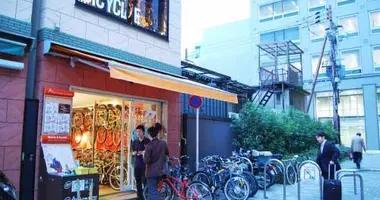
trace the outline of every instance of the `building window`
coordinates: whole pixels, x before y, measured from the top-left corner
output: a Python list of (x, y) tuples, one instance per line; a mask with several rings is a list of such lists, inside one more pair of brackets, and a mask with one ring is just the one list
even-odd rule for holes
[(355, 3), (355, 0), (337, 0), (338, 6), (341, 6), (350, 4)]
[(310, 26), (310, 31), (309, 29), (310, 34), (310, 37), (313, 42), (320, 41), (322, 41), (324, 37), (326, 32), (326, 28), (325, 24), (313, 24), (315, 25)]
[(380, 31), (380, 11), (374, 11), (376, 12), (371, 12), (370, 15), (370, 20), (372, 33), (379, 33)]
[(341, 55), (342, 61), (341, 59), (341, 64), (345, 67), (345, 71), (346, 75), (353, 74), (361, 73), (360, 63), (359, 54), (359, 50), (351, 50), (347, 51), (342, 51)]
[[(324, 66), (327, 66), (329, 62), (329, 57), (328, 55), (324, 55), (322, 59), (321, 66), (320, 68), (318, 77), (326, 77), (326, 67)], [(321, 56), (317, 55), (313, 55), (315, 56), (312, 56), (312, 68), (313, 78), (316, 74), (316, 72), (318, 64), (319, 58)]]
[[(340, 93), (340, 102), (338, 110), (340, 116), (341, 126), (341, 140), (343, 145), (348, 146), (350, 145), (351, 138), (358, 132), (362, 133), (363, 138), (365, 138), (364, 108), (363, 103), (363, 99), (362, 90), (347, 90)], [(332, 92), (325, 92), (323, 93), (317, 93), (316, 107), (316, 111), (317, 117), (320, 121), (332, 120), (333, 115)]]
[(348, 33), (348, 36), (357, 36), (358, 34), (358, 21), (356, 16), (352, 16), (348, 17), (340, 18), (338, 23), (343, 26), (344, 30)]
[(297, 27), (293, 28), (291, 28), (283, 30), (276, 31), (260, 34), (260, 42), (263, 43), (273, 42), (284, 41), (288, 41), (290, 40), (296, 43), (299, 42), (299, 28)]
[(380, 71), (380, 46), (376, 46), (378, 47), (374, 47), (372, 52), (373, 56), (373, 62), (375, 70), (376, 71)]
[(276, 19), (280, 19), (293, 16), (298, 15), (299, 9), (298, 4), (298, 0), (283, 0), (281, 1), (280, 1), (260, 6), (259, 10), (259, 14), (260, 22), (264, 22), (274, 20)]
[(326, 5), (326, 0), (309, 0), (309, 11), (312, 12), (324, 10)]

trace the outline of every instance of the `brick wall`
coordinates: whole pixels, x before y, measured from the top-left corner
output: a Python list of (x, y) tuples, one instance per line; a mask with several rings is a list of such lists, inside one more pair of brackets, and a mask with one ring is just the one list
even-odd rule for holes
[(0, 58), (20, 62), (24, 62), (25, 66), (23, 70), (19, 71), (2, 68), (0, 68), (0, 141), (0, 171), (1, 169), (16, 187), (18, 190), (19, 186), (20, 163), (22, 132), (22, 127), (24, 107), (26, 76), (27, 57), (22, 58), (0, 54)]

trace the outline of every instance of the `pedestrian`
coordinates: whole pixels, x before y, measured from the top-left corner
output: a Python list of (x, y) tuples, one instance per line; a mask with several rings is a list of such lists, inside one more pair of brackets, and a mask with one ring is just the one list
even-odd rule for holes
[(151, 127), (147, 130), (151, 138), (151, 142), (146, 146), (144, 156), (144, 161), (146, 165), (146, 169), (145, 174), (147, 179), (148, 193), (148, 200), (159, 200), (158, 193), (158, 180), (165, 174), (163, 173), (166, 157), (167, 152), (168, 154), (168, 148), (165, 142), (157, 137), (159, 132), (155, 127)]
[(326, 139), (326, 134), (322, 131), (316, 133), (316, 139), (320, 145), (320, 147), (318, 155), (316, 161), (319, 166), (320, 166), (324, 179), (328, 179), (329, 165), (330, 167), (330, 179), (334, 179), (334, 166), (332, 165), (336, 165), (336, 171), (340, 170), (339, 158), (340, 154), (340, 153), (336, 146), (331, 142)]
[(362, 154), (363, 150), (366, 151), (366, 146), (365, 148), (364, 140), (361, 136), (361, 133), (357, 133), (355, 137), (353, 139), (352, 137), (351, 145), (351, 149), (353, 160), (357, 167), (357, 169), (360, 169), (360, 165), (362, 160)]
[[(166, 136), (165, 137), (164, 129), (162, 125), (163, 124), (158, 123), (157, 122), (154, 126), (158, 132), (158, 138), (166, 143), (166, 141), (164, 140)], [(168, 151), (164, 153), (166, 153), (166, 155), (165, 162), (163, 171), (165, 174), (169, 174), (169, 153)]]
[(142, 125), (140, 125), (136, 127), (136, 132), (138, 137), (137, 139), (133, 141), (132, 148), (132, 154), (134, 158), (134, 174), (136, 182), (137, 194), (137, 199), (140, 200), (144, 200), (143, 193), (143, 185), (146, 186), (145, 173), (145, 164), (143, 158), (145, 147), (150, 141), (146, 136), (145, 138), (145, 127)]

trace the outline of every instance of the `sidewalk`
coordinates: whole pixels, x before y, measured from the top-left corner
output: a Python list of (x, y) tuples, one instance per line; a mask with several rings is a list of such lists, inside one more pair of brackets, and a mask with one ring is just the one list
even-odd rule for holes
[[(366, 172), (361, 174), (363, 178), (364, 188), (364, 196), (365, 200), (380, 200), (380, 173), (372, 173)], [(342, 180), (343, 200), (360, 200), (360, 192), (359, 181), (357, 178), (357, 195), (354, 195), (354, 186), (353, 178), (345, 178)], [(319, 185), (314, 183), (310, 183), (304, 182), (301, 186), (301, 200), (320, 200), (319, 195)], [(248, 200), (279, 200), (283, 199), (283, 189), (282, 185), (277, 184), (268, 189), (267, 194), (268, 199), (263, 198), (263, 191), (259, 190), (257, 194), (252, 198)], [(380, 153), (376, 152), (371, 152), (363, 156), (362, 169), (371, 169), (375, 168), (380, 169)], [(286, 194), (287, 200), (298, 200), (297, 189), (297, 184), (286, 187)], [(349, 160), (341, 163), (343, 169), (354, 169), (355, 167), (354, 163)], [(131, 195), (127, 196), (119, 197), (110, 198), (112, 197), (105, 198), (101, 198), (101, 200), (119, 200), (134, 199)], [(226, 198), (222, 195), (218, 200), (225, 200)]]

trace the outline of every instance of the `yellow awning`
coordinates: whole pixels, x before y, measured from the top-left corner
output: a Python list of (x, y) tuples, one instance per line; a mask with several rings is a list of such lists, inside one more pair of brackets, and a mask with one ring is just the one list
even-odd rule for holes
[(232, 103), (238, 104), (237, 95), (235, 94), (211, 87), (186, 79), (164, 74), (152, 71), (147, 69), (141, 68), (136, 67), (131, 65), (123, 64), (111, 61), (113, 62), (109, 62), (110, 75), (112, 78), (124, 80), (133, 82), (149, 86), (186, 94), (195, 95), (208, 98), (213, 99), (224, 101)]

